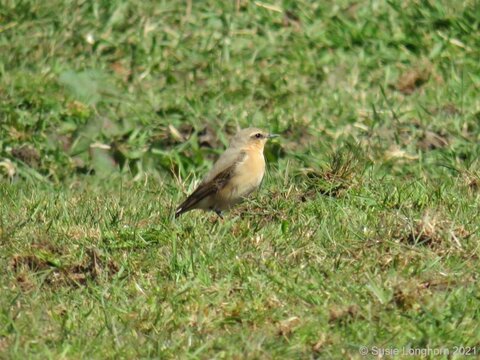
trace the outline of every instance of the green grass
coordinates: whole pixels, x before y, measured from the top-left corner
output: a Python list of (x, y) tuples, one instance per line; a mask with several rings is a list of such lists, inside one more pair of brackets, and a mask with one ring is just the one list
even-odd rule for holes
[[(0, 358), (34, 358), (360, 358), (360, 346), (383, 349), (475, 347), (480, 354), (480, 289), (478, 285), (480, 205), (480, 26), (478, 1), (350, 1), (322, 2), (292, 1), (211, 1), (107, 2), (8, 0), (0, 2), (0, 292)], [(238, 127), (257, 126), (283, 135), (267, 146), (268, 173), (259, 192), (220, 221), (213, 215), (193, 211), (173, 222), (173, 211), (204, 175)]]

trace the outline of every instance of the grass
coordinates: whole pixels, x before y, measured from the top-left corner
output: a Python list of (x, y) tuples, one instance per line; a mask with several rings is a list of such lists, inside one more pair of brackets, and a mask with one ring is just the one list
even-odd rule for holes
[[(480, 348), (480, 289), (478, 285), (479, 227), (480, 141), (480, 26), (478, 1), (361, 1), (315, 2), (299, 1), (106, 2), (11, 0), (0, 5), (0, 269), (0, 358), (361, 358), (359, 348), (451, 349), (462, 346)], [(173, 222), (173, 209), (196, 186), (238, 127), (258, 126), (283, 135), (267, 146), (268, 173), (260, 191), (219, 222), (214, 215), (192, 212)]]

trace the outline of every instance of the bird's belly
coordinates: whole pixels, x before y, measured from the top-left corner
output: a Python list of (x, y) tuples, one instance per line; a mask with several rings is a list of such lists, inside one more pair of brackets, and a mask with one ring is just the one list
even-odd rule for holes
[(239, 166), (237, 170), (229, 182), (217, 195), (218, 202), (220, 205), (220, 209), (225, 210), (242, 201), (247, 196), (258, 188), (264, 176), (264, 163), (262, 162), (258, 168), (251, 168), (251, 165)]

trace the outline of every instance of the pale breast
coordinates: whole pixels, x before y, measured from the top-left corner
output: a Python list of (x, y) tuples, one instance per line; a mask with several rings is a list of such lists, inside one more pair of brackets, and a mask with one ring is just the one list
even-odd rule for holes
[(243, 196), (256, 189), (260, 184), (263, 178), (265, 170), (265, 163), (263, 153), (258, 154), (248, 155), (247, 154), (247, 158), (237, 167), (236, 176), (238, 179), (237, 183), (239, 196)]
[(265, 171), (265, 162), (263, 152), (253, 151), (247, 151), (244, 159), (241, 163), (237, 165), (236, 169), (230, 181), (218, 194), (218, 198), (223, 204), (222, 208), (227, 208), (237, 203), (259, 187), (263, 178)]

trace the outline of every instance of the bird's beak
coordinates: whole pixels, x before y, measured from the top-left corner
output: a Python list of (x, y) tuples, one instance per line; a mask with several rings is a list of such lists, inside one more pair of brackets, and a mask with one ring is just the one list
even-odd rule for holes
[(268, 134), (267, 138), (269, 138), (269, 139), (278, 137), (281, 135), (275, 134)]

